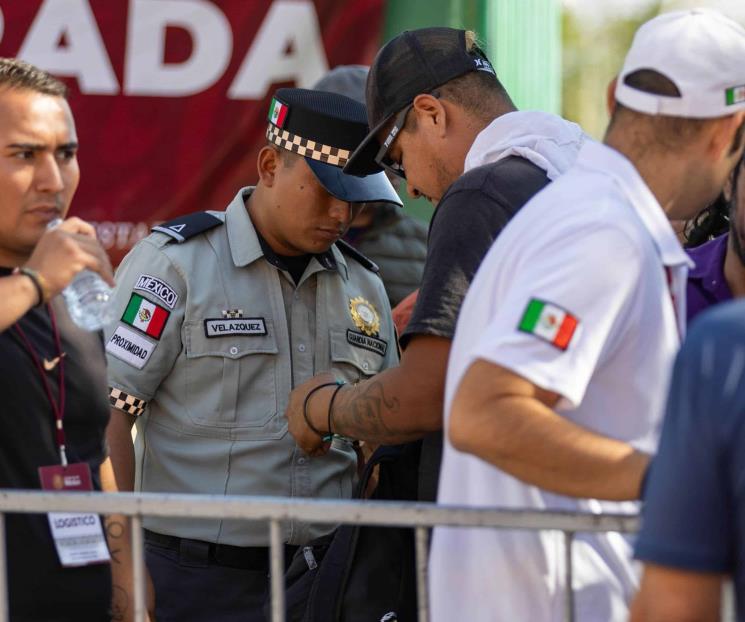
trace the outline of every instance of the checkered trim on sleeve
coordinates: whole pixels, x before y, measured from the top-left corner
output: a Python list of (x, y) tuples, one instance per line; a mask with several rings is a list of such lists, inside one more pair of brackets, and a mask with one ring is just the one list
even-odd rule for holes
[(306, 157), (339, 167), (343, 167), (347, 162), (350, 156), (350, 151), (322, 144), (312, 140), (306, 139), (282, 129), (272, 124), (269, 124), (266, 134), (268, 140), (277, 146)]
[(146, 401), (126, 393), (116, 388), (110, 387), (109, 390), (109, 401), (112, 406), (122, 411), (135, 416), (139, 416), (143, 413), (147, 403)]

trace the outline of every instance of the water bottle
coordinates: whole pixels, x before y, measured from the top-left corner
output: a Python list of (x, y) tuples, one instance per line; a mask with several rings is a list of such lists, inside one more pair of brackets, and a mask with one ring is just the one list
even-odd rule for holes
[[(76, 274), (68, 286), (61, 291), (72, 320), (81, 328), (88, 331), (100, 330), (105, 324), (113, 320), (114, 316), (111, 302), (112, 296), (112, 290), (98, 274), (86, 269)], [(49, 222), (48, 229), (53, 229), (63, 222), (60, 218)]]

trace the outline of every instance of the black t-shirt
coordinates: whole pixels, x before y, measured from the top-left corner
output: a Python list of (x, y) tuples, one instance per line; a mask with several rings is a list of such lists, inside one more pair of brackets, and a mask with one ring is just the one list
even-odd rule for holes
[[(107, 620), (111, 594), (111, 576), (108, 564), (65, 569), (59, 563), (46, 515), (28, 515), (8, 514), (6, 519), (10, 608), (12, 620), (60, 621), (65, 620)], [(0, 332), (0, 390), (2, 394), (0, 448), (0, 488), (40, 489), (37, 467), (58, 464), (60, 460), (55, 437), (54, 417), (38, 371), (15, 327)], [(105, 358), (100, 334), (81, 331), (73, 323), (60, 296), (52, 302), (60, 333), (65, 367), (66, 402), (64, 422), (68, 462), (87, 462), (90, 466), (95, 488), (100, 490), (99, 465), (106, 456), (105, 431), (109, 416)], [(44, 307), (31, 310), (18, 321), (41, 360), (53, 361), (57, 354), (48, 310)], [(54, 397), (58, 397), (58, 365), (46, 374)], [(0, 267), (0, 279), (11, 271)]]
[[(496, 238), (511, 218), (524, 204), (550, 182), (545, 172), (524, 158), (512, 156), (467, 172), (452, 184), (440, 201), (430, 224), (427, 255), (422, 282), (412, 316), (401, 338), (404, 349), (414, 335), (432, 335), (452, 339), (460, 309), (468, 289), (482, 261)], [(442, 449), (442, 431), (425, 436), (420, 465), (419, 499), (435, 501)]]

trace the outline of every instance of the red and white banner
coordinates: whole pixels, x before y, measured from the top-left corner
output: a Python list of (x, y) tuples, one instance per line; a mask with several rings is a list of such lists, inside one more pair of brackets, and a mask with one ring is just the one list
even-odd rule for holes
[(280, 86), (309, 87), (331, 67), (342, 64), (369, 64), (378, 48), (383, 18), (383, 0), (0, 0), (0, 56), (18, 56), (62, 78), (71, 88), (70, 103), (76, 120), (80, 149), (81, 183), (70, 213), (96, 223), (100, 238), (116, 262), (153, 224), (183, 213), (207, 209), (224, 209), (238, 188), (256, 180), (256, 155), (263, 142), (271, 93)]

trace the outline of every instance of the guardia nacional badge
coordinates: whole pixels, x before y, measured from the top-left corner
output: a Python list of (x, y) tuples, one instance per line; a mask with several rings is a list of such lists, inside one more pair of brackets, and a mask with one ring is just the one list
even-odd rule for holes
[(360, 296), (350, 299), (349, 308), (352, 319), (356, 327), (362, 332), (369, 336), (374, 336), (378, 334), (380, 329), (380, 318), (378, 313), (373, 304), (362, 297)]

